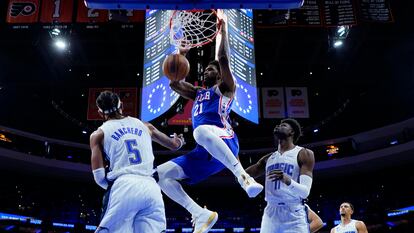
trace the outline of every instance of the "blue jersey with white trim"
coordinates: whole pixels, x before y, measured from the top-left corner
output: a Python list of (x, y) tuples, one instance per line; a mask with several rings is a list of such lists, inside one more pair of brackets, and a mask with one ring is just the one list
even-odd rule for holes
[(229, 121), (229, 116), (231, 109), (233, 99), (222, 95), (217, 85), (211, 88), (207, 89), (202, 89), (198, 90), (193, 106), (192, 111), (192, 119), (193, 129), (197, 128), (200, 125), (213, 125), (217, 126), (221, 128), (232, 129), (231, 125)]

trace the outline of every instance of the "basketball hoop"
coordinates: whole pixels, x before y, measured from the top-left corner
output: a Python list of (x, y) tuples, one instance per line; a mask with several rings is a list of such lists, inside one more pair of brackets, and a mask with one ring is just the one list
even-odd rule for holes
[(215, 10), (177, 10), (173, 12), (170, 21), (170, 42), (174, 45), (179, 48), (185, 49), (189, 49), (195, 47), (202, 46), (211, 42), (214, 40), (221, 27), (220, 21)]

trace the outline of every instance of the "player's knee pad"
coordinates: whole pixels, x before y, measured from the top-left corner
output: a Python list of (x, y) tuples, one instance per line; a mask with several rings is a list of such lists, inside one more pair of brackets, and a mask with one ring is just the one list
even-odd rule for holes
[(202, 126), (198, 126), (193, 132), (193, 136), (196, 142), (201, 145), (203, 146), (204, 145), (207, 143), (211, 142), (211, 132), (209, 128), (209, 126), (205, 125), (200, 125)]

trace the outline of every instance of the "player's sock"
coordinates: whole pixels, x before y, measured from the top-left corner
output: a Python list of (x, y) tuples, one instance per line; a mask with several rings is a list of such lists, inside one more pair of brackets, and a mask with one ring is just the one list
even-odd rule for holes
[(196, 128), (193, 133), (195, 139), (197, 143), (204, 147), (212, 156), (218, 160), (230, 170), (231, 170), (234, 175), (238, 178), (244, 171), (244, 170), (241, 164), (238, 160), (233, 154), (233, 153), (222, 139), (211, 131), (208, 126), (201, 125)]
[(164, 178), (166, 179), (161, 179), (158, 183), (165, 194), (174, 201), (182, 206), (189, 211), (192, 215), (196, 216), (200, 215), (203, 210), (203, 208), (193, 201), (183, 189), (181, 185), (177, 180), (170, 178)]
[(234, 170), (230, 169), (237, 178), (240, 177), (242, 173), (246, 173), (244, 171), (244, 169), (239, 161), (236, 159), (237, 160), (237, 164), (234, 164), (233, 166)]
[(201, 207), (190, 198), (190, 200), (188, 200), (184, 207), (193, 215), (195, 216), (199, 216), (202, 212), (204, 209)]

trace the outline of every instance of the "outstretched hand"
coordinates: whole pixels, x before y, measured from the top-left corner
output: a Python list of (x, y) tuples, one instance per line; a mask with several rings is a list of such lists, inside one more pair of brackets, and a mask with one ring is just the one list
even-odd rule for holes
[(222, 9), (218, 9), (217, 11), (217, 15), (219, 19), (218, 22), (218, 26), (221, 27), (220, 30), (221, 33), (225, 33), (227, 28), (226, 29), (227, 15), (226, 16), (225, 11)]
[(174, 133), (174, 134), (170, 136), (175, 140), (178, 141), (179, 145), (179, 146), (176, 150), (180, 149), (180, 148), (186, 144), (183, 134), (176, 135), (178, 134)]
[(179, 50), (179, 54), (184, 55), (184, 56), (189, 52), (190, 48), (181, 48), (180, 46)]

